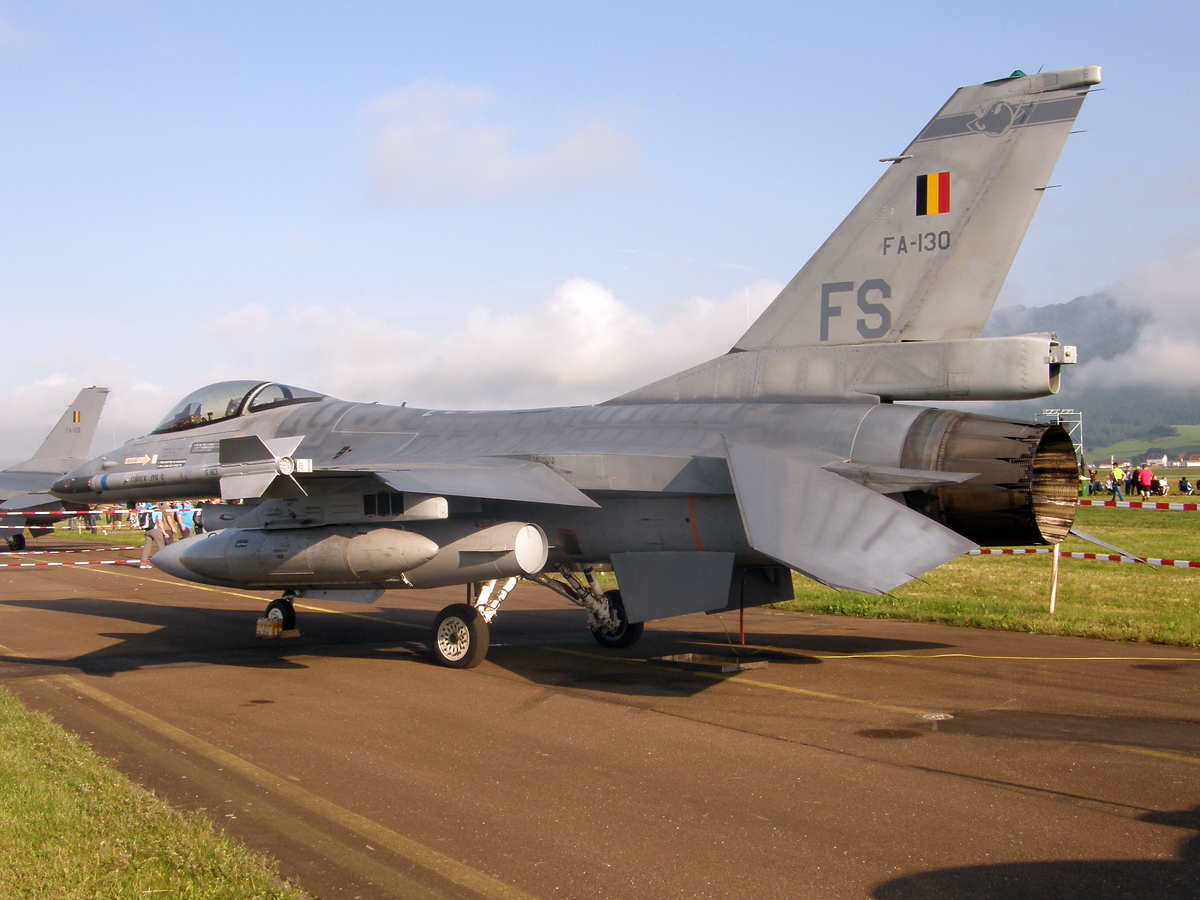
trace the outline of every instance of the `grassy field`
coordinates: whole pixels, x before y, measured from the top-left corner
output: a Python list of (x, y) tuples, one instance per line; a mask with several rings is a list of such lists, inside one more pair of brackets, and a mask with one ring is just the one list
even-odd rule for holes
[(1160, 448), (1169, 452), (1173, 458), (1181, 452), (1200, 450), (1200, 425), (1175, 425), (1177, 436), (1167, 436), (1150, 439), (1146, 438), (1130, 439), (1105, 447), (1087, 451), (1086, 457), (1089, 461), (1093, 460), (1107, 462), (1110, 457), (1115, 457), (1118, 461), (1144, 459), (1146, 451), (1152, 447)]
[[(966, 557), (956, 560), (884, 596), (835, 591), (795, 576), (796, 599), (780, 607), (804, 612), (936, 622), (964, 626), (1200, 647), (1200, 570), (1181, 570), (1096, 561), (1062, 559), (1056, 613), (1048, 613), (1051, 566), (1050, 556), (1027, 557)], [(1138, 556), (1200, 560), (1200, 514), (1093, 508), (1079, 508), (1075, 527)], [(1063, 552), (1101, 550), (1071, 536), (1063, 545)]]
[(281, 881), (272, 865), (224, 836), (199, 814), (184, 815), (166, 806), (151, 793), (132, 784), (80, 740), (62, 730), (46, 716), (27, 710), (10, 694), (0, 689), (0, 898), (54, 898), (58, 900), (138, 900), (158, 896), (204, 900), (223, 898), (244, 900), (301, 900), (306, 895)]
[(56, 526), (54, 535), (48, 535), (43, 538), (28, 538), (26, 550), (39, 550), (39, 542), (63, 539), (80, 540), (92, 543), (122, 546), (141, 546), (144, 542), (144, 532), (139, 529), (109, 529), (107, 536), (101, 533), (93, 534), (86, 528), (76, 532), (71, 524), (61, 524)]

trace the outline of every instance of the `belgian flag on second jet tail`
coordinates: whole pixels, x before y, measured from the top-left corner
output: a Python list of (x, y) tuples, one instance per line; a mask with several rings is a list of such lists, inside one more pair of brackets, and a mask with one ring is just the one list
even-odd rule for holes
[(950, 172), (945, 172), (921, 175), (917, 176), (916, 187), (916, 215), (920, 216), (941, 214), (950, 212)]

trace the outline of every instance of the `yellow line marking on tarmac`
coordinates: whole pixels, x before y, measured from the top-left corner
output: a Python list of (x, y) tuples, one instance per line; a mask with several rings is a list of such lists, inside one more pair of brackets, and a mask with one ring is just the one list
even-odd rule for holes
[[(128, 572), (113, 571), (96, 569), (122, 577), (133, 578), (174, 587), (184, 587), (217, 594), (254, 600), (261, 603), (266, 602), (262, 596), (228, 589), (212, 587), (179, 580), (166, 580), (159, 578), (153, 578)], [(340, 615), (375, 622), (379, 622), (398, 627), (426, 632), (425, 628), (407, 623), (388, 620), (379, 615), (369, 615), (338, 610), (333, 610), (294, 601), (294, 606), (301, 609), (335, 615)]]
[(201, 591), (256, 600), (261, 602), (263, 598), (257, 595), (220, 588), (206, 586), (180, 580), (166, 580), (133, 573), (114, 570), (96, 569), (119, 577), (132, 578), (173, 587), (185, 587)]
[[(816, 699), (862, 705), (882, 710), (915, 715), (927, 715), (930, 711), (881, 703), (875, 701), (838, 695), (766, 682), (733, 674), (727, 675), (689, 670), (690, 674), (717, 681), (751, 685), (757, 687), (797, 694)], [(1195, 765), (1200, 765), (1200, 757), (1164, 751), (1114, 744), (1104, 743), (1099, 745), (1109, 749)], [(593, 659), (640, 664), (649, 664), (648, 660), (624, 657), (616, 657), (552, 647), (542, 647), (546, 650)], [(904, 654), (893, 654), (887, 656), (898, 658), (938, 658), (944, 656), (963, 656), (969, 658), (1013, 660), (1040, 660), (1042, 657), (988, 657), (965, 654), (941, 654), (935, 657), (916, 657)], [(1093, 660), (1115, 659), (1141, 661), (1148, 659), (1171, 659), (1159, 657), (1085, 657), (1071, 658), (1049, 657), (1048, 660), (1064, 659)], [(871, 658), (872, 654), (859, 654), (857, 658)], [(1188, 661), (1200, 661), (1192, 658), (1177, 658)]]
[(531, 896), (495, 878), (470, 867), (373, 821), (314, 794), (277, 775), (197, 737), (72, 676), (63, 675), (56, 678), (114, 711), (264, 788), (343, 827), (364, 837), (460, 886), (486, 897), (501, 900), (532, 900)]
[(1200, 657), (1117, 657), (1095, 656), (1066, 657), (1052, 656), (1015, 656), (957, 653), (925, 654), (871, 654), (820, 655), (809, 657), (824, 660), (847, 659), (870, 659), (874, 658), (893, 659), (939, 659), (954, 658), (986, 660), (1030, 661), (1053, 662), (1078, 661), (1131, 661), (1135, 662), (1160, 661), (1200, 662)]
[[(421, 844), (369, 819), (310, 792), (264, 769), (162, 720), (72, 676), (58, 675), (51, 678), (95, 700), (113, 711), (235, 773), (251, 782), (325, 818), (458, 885), (485, 897), (500, 900), (536, 900), (531, 895)], [(21, 658), (26, 655), (0, 644), (0, 653)]]
[[(824, 660), (859, 659), (940, 659), (955, 658), (985, 660), (1062, 662), (1067, 661), (1112, 661), (1157, 662), (1171, 661), (1186, 662), (1200, 662), (1200, 657), (1122, 656), (1079, 656), (1075, 657), (1053, 656), (1019, 656), (976, 654), (956, 652), (931, 654), (897, 653), (818, 654), (770, 645), (746, 645), (746, 649), (757, 652), (766, 650), (800, 658)], [(699, 646), (720, 647), (734, 646), (721, 642), (687, 641), (682, 643)]]
[(532, 900), (531, 896), (491, 876), (476, 870), (358, 814), (345, 809), (235, 755), (223, 750), (72, 676), (62, 675), (54, 678), (127, 718), (265, 789), (270, 791), (337, 824), (458, 885), (486, 897), (501, 900)]
[[(760, 688), (790, 693), (814, 699), (866, 706), (881, 710), (919, 716), (930, 714), (931, 710), (887, 704), (872, 700), (844, 696), (762, 681), (739, 674), (726, 675), (692, 670), (686, 670), (688, 675), (693, 675), (722, 683), (732, 683), (750, 685)], [(555, 647), (545, 646), (538, 649), (612, 662), (620, 662), (644, 665), (649, 664), (649, 660), (625, 657), (614, 657)]]
[(825, 700), (843, 703), (863, 705), (877, 709), (894, 712), (919, 716), (930, 714), (930, 710), (887, 704), (872, 700), (844, 696), (798, 688), (790, 686), (760, 681), (756, 679), (735, 675), (725, 678), (714, 673), (698, 672), (700, 676), (714, 680), (754, 685), (761, 688), (792, 693), (815, 699)]
[(1111, 744), (1101, 744), (1101, 746), (1114, 750), (1173, 761), (1188, 763), (1194, 765), (1200, 765), (1200, 757), (1190, 756), (1166, 751)]
[[(307, 852), (314, 852), (335, 861), (347, 870), (399, 897), (415, 900), (448, 900), (444, 894), (408, 876), (305, 820), (299, 815), (259, 796), (237, 804), (238, 816), (253, 823), (256, 831), (264, 827), (275, 829), (288, 840), (302, 845)], [(127, 722), (88, 703), (73, 694), (73, 686), (61, 683), (57, 678), (46, 678), (41, 680), (55, 691), (55, 704), (61, 709), (68, 710), (98, 731), (104, 731), (134, 751), (169, 768), (173, 775), (185, 777), (192, 787), (199, 787), (214, 797), (228, 796), (230, 782), (223, 778), (221, 768), (214, 773), (201, 766), (192, 755), (164, 753), (165, 744), (146, 736)]]

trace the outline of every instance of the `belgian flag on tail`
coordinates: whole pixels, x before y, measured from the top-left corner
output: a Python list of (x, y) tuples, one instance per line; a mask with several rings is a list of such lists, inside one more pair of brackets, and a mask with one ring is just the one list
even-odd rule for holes
[(917, 176), (916, 187), (916, 215), (920, 216), (941, 214), (950, 212), (950, 172), (941, 172)]
[(72, 420), (73, 424), (79, 424), (81, 421), (81, 411), (73, 411)]

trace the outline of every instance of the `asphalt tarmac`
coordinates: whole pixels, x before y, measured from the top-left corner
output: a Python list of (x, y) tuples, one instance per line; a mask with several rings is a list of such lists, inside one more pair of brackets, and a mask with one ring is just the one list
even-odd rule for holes
[[(282, 873), (319, 898), (843, 898), (1200, 897), (1200, 651), (748, 609), (746, 650), (736, 646), (737, 615), (683, 617), (650, 624), (638, 646), (606, 652), (590, 638), (582, 614), (543, 588), (522, 584), (506, 602), (493, 626), (489, 658), (474, 671), (435, 666), (424, 645), (439, 608), (462, 599), (462, 589), (387, 593), (376, 606), (298, 603), (300, 638), (266, 641), (253, 637), (266, 597), (183, 584), (153, 570), (106, 567), (0, 569), (0, 683), (81, 736), (124, 771), (180, 809), (202, 810), (227, 832), (280, 860)], [(768, 667), (734, 674), (665, 668), (651, 658), (688, 652), (769, 662)]]

